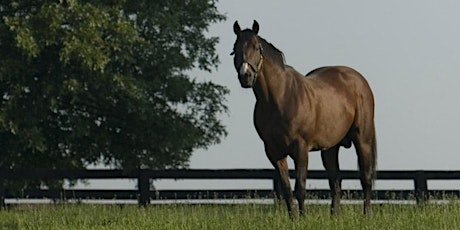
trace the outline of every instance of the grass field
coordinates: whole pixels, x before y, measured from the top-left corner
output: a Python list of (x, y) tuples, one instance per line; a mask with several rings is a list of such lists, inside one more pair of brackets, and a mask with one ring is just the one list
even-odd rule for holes
[(77, 204), (55, 205), (26, 205), (14, 206), (0, 212), (0, 229), (277, 229), (414, 229), (460, 229), (460, 201), (455, 200), (447, 204), (406, 205), (386, 204), (373, 206), (373, 215), (363, 217), (361, 205), (342, 205), (342, 214), (338, 217), (330, 217), (328, 205), (308, 205), (308, 212), (306, 216), (292, 221), (288, 217), (284, 206), (252, 204), (222, 205), (208, 205), (174, 204), (151, 205), (146, 208), (140, 208), (135, 205), (103, 205)]

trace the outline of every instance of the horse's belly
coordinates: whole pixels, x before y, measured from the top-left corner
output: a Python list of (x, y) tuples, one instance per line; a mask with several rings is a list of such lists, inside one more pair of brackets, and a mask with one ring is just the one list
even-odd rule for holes
[[(342, 145), (344, 139), (352, 126), (353, 120), (352, 114), (348, 114), (343, 111), (341, 116), (337, 116), (331, 115), (322, 119), (318, 119), (314, 129), (307, 131), (306, 138), (310, 140), (313, 146), (318, 150), (322, 150), (330, 148), (338, 144)], [(344, 145), (348, 145), (348, 143), (344, 143)]]
[(342, 117), (340, 122), (336, 119), (334, 125), (331, 125), (331, 122), (320, 122), (315, 126), (306, 124), (309, 122), (298, 124), (294, 122), (288, 123), (281, 120), (273, 120), (272, 122), (268, 122), (264, 124), (255, 124), (260, 137), (266, 145), (283, 152), (289, 151), (290, 146), (295, 142), (301, 140), (308, 145), (311, 151), (324, 150), (332, 147), (336, 145), (342, 145), (342, 142), (346, 136), (352, 124), (352, 118), (346, 118)]

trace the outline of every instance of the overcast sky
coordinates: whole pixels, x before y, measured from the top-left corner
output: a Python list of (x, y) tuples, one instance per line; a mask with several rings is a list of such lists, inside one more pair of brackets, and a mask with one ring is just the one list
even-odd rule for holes
[[(221, 143), (206, 150), (196, 150), (191, 158), (190, 165), (191, 169), (252, 168), (273, 168), (265, 155), (262, 142), (257, 135), (252, 121), (255, 98), (251, 89), (244, 89), (240, 87), (230, 54), (236, 38), (231, 27), (236, 19), (242, 28), (250, 28), (255, 18), (260, 24), (259, 34), (284, 52), (287, 63), (303, 74), (317, 67), (332, 65), (345, 65), (355, 68), (367, 78), (374, 92), (376, 108), (376, 126), (378, 146), (378, 170), (460, 170), (460, 12), (460, 0), (405, 0), (367, 1), (363, 0), (305, 1), (273, 1), (221, 0), (218, 4), (218, 10), (227, 16), (227, 21), (212, 25), (209, 31), (209, 36), (217, 36), (221, 39), (217, 49), (221, 62), (219, 68), (211, 74), (195, 71), (190, 74), (200, 80), (208, 80), (229, 87), (228, 103), (230, 114), (221, 116), (229, 134)], [(272, 181), (243, 181), (164, 180), (154, 182), (157, 189), (216, 188), (272, 188)], [(357, 170), (357, 159), (353, 148), (346, 150), (342, 148), (340, 152), (340, 168)], [(412, 189), (413, 181), (397, 182), (377, 181), (376, 188)], [(428, 187), (435, 189), (459, 189), (460, 181), (428, 181)], [(319, 152), (310, 152), (309, 169), (323, 169)], [(307, 180), (307, 188), (329, 188), (326, 181)], [(98, 181), (92, 187), (111, 188), (120, 188), (120, 183)], [(344, 181), (344, 188), (361, 188), (358, 181)], [(130, 181), (130, 186), (135, 187), (135, 181)], [(294, 168), (291, 160), (289, 168)]]
[[(240, 87), (230, 54), (236, 38), (231, 27), (236, 19), (242, 28), (250, 28), (255, 18), (260, 24), (260, 35), (284, 52), (287, 63), (303, 74), (317, 67), (331, 65), (345, 65), (355, 68), (367, 78), (375, 95), (378, 151), (378, 170), (403, 169), (413, 169), (460, 170), (460, 102), (460, 1), (437, 1), (431, 0), (403, 1), (341, 1), (257, 1), (223, 0), (218, 3), (218, 10), (227, 16), (227, 21), (212, 25), (208, 34), (221, 38), (217, 50), (222, 64), (211, 75), (195, 71), (192, 75), (224, 85), (231, 90), (228, 100), (230, 114), (221, 116), (230, 134), (218, 145), (212, 146), (207, 150), (198, 150), (193, 154), (190, 164), (191, 168), (272, 168), (264, 153), (263, 144), (257, 135), (252, 120), (255, 98), (251, 89), (244, 89)], [(340, 163), (342, 169), (357, 169), (355, 149), (347, 150), (341, 148)], [(309, 169), (323, 169), (319, 152), (311, 152)]]

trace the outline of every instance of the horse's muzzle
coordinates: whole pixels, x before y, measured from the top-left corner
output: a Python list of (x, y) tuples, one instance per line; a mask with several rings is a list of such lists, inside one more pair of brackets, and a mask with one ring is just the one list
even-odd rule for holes
[(256, 80), (256, 78), (255, 74), (249, 73), (245, 73), (241, 75), (238, 75), (238, 78), (240, 82), (242, 88), (249, 88), (253, 87)]

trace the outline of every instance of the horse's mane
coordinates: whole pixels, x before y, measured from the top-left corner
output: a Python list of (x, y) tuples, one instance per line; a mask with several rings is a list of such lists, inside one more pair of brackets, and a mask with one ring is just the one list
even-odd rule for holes
[(264, 57), (267, 58), (271, 59), (275, 64), (277, 64), (283, 68), (284, 68), (286, 64), (283, 52), (281, 51), (272, 44), (268, 42), (263, 38), (259, 36), (258, 37), (260, 42), (262, 46), (263, 51), (262, 52)]

